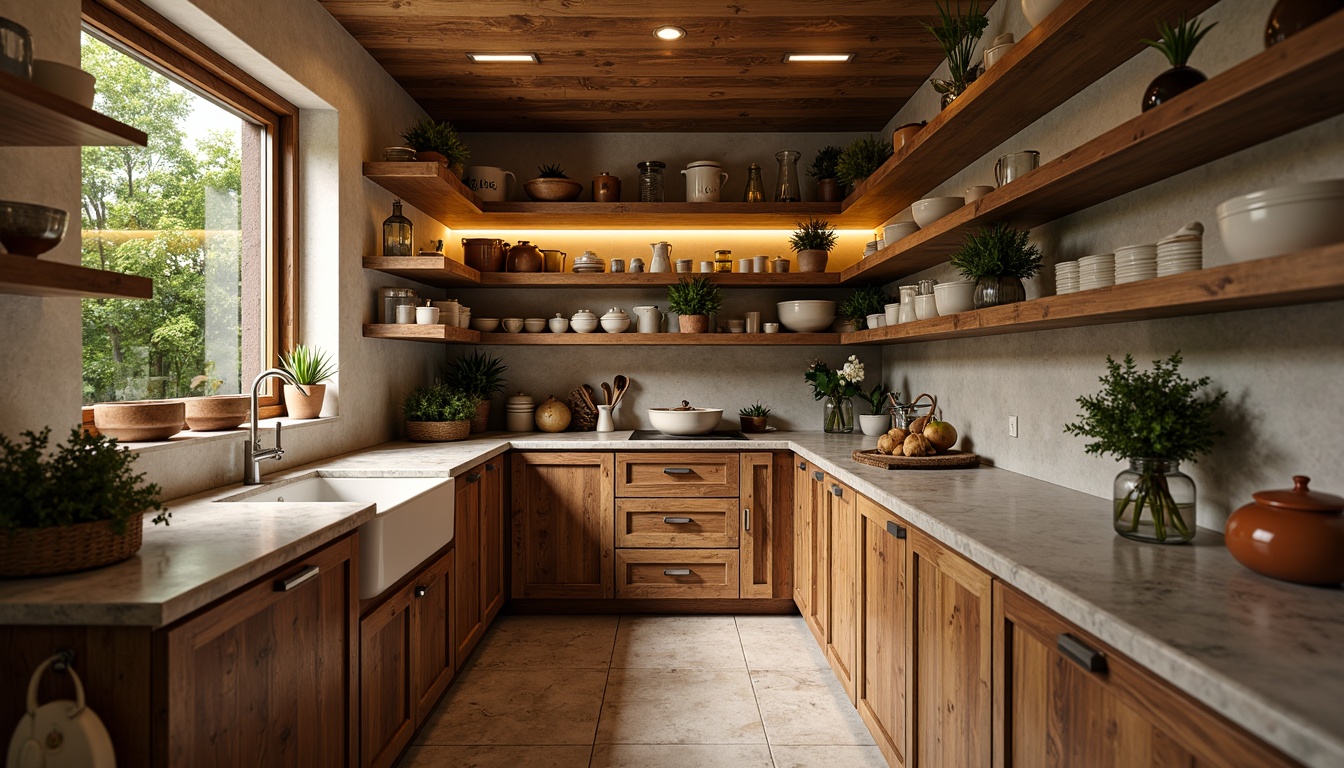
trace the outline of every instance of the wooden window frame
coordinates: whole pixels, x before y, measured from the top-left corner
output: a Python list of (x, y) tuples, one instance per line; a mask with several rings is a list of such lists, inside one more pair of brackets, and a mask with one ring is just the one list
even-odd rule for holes
[[(270, 177), (269, 196), (271, 267), (265, 275), (263, 317), (265, 329), (263, 368), (276, 366), (281, 350), (291, 349), (298, 340), (299, 267), (297, 254), (298, 232), (298, 109), (290, 102), (138, 0), (82, 0), (82, 23), (120, 46), (265, 126), (270, 137)], [(262, 419), (286, 415), (278, 387), (271, 381), (259, 401)], [(89, 405), (82, 409), (84, 428), (93, 431), (93, 409)], [(245, 392), (251, 382), (243, 382)]]

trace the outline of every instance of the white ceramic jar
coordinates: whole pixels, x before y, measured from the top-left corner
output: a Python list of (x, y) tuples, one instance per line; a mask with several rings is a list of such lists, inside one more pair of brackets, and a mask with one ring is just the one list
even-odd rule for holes
[(702, 160), (691, 162), (681, 173), (686, 177), (686, 194), (687, 202), (719, 202), (721, 190), (728, 178), (728, 174), (723, 171), (721, 166), (715, 161)]
[(598, 317), (591, 311), (586, 309), (582, 309), (570, 318), (570, 327), (577, 333), (589, 333), (594, 331), (598, 327), (599, 321)]
[(604, 330), (609, 333), (620, 333), (624, 332), (629, 328), (631, 321), (628, 315), (622, 309), (614, 307), (600, 318), (600, 322)]

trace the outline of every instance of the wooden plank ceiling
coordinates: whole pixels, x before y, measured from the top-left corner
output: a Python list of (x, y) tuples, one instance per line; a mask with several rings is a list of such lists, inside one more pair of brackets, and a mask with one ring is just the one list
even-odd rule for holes
[[(921, 24), (937, 15), (934, 0), (474, 0), (319, 0), (323, 5), (430, 114), (469, 131), (874, 131), (880, 129), (943, 60), (936, 42)], [(541, 63), (473, 63), (467, 52), (533, 52)], [(850, 63), (784, 63), (785, 53), (855, 53)], [(652, 30), (667, 23), (686, 29), (686, 38), (670, 43), (655, 38)]]

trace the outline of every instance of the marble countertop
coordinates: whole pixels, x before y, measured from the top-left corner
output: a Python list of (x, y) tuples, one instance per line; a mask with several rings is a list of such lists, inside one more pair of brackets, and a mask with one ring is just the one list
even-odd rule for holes
[[(1344, 766), (1344, 607), (1344, 590), (1311, 588), (1274, 581), (1248, 571), (1230, 557), (1219, 534), (1201, 529), (1192, 546), (1167, 547), (1130, 542), (1113, 534), (1106, 500), (995, 468), (951, 471), (889, 471), (856, 464), (849, 454), (876, 439), (808, 432), (766, 434), (746, 440), (631, 441), (628, 432), (547, 435), (495, 433), (447, 444), (391, 443), (266, 477), (267, 483), (283, 483), (311, 476), (453, 476), (509, 450), (790, 450), (893, 512), (1282, 751), (1310, 766)], [(372, 518), (373, 506), (357, 504), (295, 504), (278, 514), (274, 505), (213, 502), (244, 490), (236, 485), (168, 503), (174, 515), (171, 527), (146, 525), (144, 549), (129, 561), (85, 574), (0, 582), (0, 623), (166, 625)]]

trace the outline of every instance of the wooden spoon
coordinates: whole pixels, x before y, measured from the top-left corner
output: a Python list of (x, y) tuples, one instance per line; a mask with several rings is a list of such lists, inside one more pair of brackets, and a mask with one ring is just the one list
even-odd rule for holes
[(592, 391), (590, 386), (584, 383), (580, 388), (580, 392), (585, 402), (592, 411), (596, 414), (596, 408), (592, 399)]
[(618, 404), (631, 384), (631, 380), (626, 375), (618, 375), (614, 377), (613, 383), (615, 395), (613, 404), (613, 408)]
[(613, 391), (611, 385), (603, 381), (600, 385), (604, 395), (605, 405), (612, 406)]

